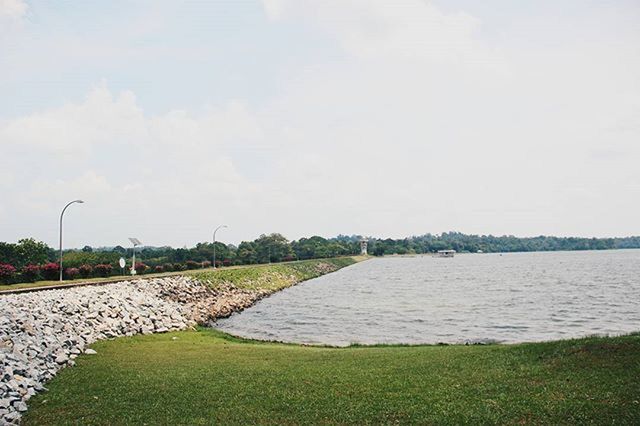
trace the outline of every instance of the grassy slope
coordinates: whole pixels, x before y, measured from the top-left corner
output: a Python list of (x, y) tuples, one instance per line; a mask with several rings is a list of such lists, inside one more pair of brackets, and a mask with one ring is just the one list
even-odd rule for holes
[(324, 259), (317, 259), (285, 263), (261, 265), (235, 269), (201, 271), (192, 273), (193, 277), (210, 285), (215, 288), (225, 283), (229, 283), (240, 289), (276, 291), (303, 281), (308, 280), (353, 264), (367, 258), (362, 256), (345, 257)]
[(410, 346), (327, 348), (242, 341), (211, 330), (124, 338), (95, 344), (98, 355), (79, 357), (77, 366), (63, 370), (49, 386), (50, 391), (32, 399), (24, 424), (208, 424), (395, 423), (490, 423), (565, 424), (584, 423), (607, 424), (640, 424), (640, 335), (516, 345), (474, 346)]

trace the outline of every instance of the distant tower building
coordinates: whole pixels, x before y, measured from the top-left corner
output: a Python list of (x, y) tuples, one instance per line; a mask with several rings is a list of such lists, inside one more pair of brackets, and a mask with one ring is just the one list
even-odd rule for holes
[(363, 239), (361, 240), (360, 241), (361, 255), (367, 255), (367, 245), (368, 241), (365, 239)]

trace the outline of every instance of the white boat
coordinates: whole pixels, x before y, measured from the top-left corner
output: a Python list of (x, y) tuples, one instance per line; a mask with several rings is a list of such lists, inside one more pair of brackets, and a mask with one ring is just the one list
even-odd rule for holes
[(434, 253), (434, 257), (450, 258), (454, 257), (454, 256), (456, 252), (455, 250), (439, 250), (435, 255)]

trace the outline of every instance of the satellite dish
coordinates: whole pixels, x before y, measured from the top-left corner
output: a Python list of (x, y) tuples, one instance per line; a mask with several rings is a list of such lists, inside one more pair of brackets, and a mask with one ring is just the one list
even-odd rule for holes
[(121, 257), (119, 260), (119, 264), (121, 268), (124, 268), (126, 264), (126, 263), (125, 259)]

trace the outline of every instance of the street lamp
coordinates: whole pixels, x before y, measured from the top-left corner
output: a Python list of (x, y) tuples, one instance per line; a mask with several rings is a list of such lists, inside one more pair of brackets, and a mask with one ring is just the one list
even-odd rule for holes
[(84, 200), (75, 200), (68, 203), (63, 209), (60, 216), (59, 233), (59, 272), (60, 282), (64, 281), (63, 280), (63, 271), (62, 258), (63, 254), (62, 237), (62, 232), (63, 216), (66, 210), (71, 204), (78, 203), (84, 203)]
[(137, 238), (129, 238), (130, 241), (133, 245), (133, 253), (132, 266), (130, 271), (131, 275), (136, 275), (137, 272), (135, 268), (135, 263), (136, 265), (135, 258), (135, 251), (136, 247), (142, 244)]
[(224, 228), (228, 228), (227, 225), (220, 225), (214, 230), (213, 235), (213, 269), (216, 269), (216, 233), (219, 229)]

